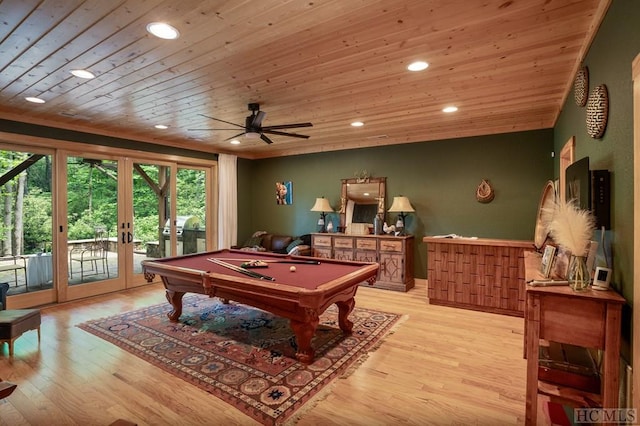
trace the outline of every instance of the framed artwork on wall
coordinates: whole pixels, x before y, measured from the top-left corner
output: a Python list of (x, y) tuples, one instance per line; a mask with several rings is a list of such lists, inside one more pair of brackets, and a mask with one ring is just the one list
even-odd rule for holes
[(276, 203), (280, 205), (288, 205), (292, 204), (292, 181), (284, 181), (275, 183), (276, 191)]

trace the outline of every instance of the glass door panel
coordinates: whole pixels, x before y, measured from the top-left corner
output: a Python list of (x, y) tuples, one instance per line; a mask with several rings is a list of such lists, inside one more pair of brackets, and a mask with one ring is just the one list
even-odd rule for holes
[(146, 259), (160, 258), (170, 255), (171, 244), (168, 223), (168, 219), (170, 215), (171, 167), (165, 165), (149, 164), (134, 162), (132, 178), (133, 234), (133, 274), (138, 275), (142, 273), (141, 262)]
[[(48, 290), (52, 295), (46, 300), (38, 295), (38, 303), (45, 301), (54, 301), (53, 285), (52, 220), (52, 154), (13, 150), (7, 147), (0, 150), (0, 194), (4, 220), (0, 224), (0, 282), (9, 284), (9, 296), (21, 295)], [(28, 300), (23, 300), (20, 305), (29, 306)]]
[(176, 188), (176, 219), (177, 255), (202, 252), (207, 251), (206, 239), (207, 207), (207, 170), (192, 168), (183, 168), (179, 167), (177, 171)]
[(118, 160), (68, 156), (67, 161), (67, 192), (68, 282), (69, 286), (119, 278), (118, 209)]

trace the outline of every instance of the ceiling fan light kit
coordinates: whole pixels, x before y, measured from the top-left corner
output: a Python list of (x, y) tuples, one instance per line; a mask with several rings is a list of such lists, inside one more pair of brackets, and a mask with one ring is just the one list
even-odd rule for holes
[(199, 115), (207, 118), (225, 123), (237, 127), (234, 128), (188, 129), (192, 131), (206, 131), (237, 130), (237, 128), (244, 128), (244, 131), (225, 140), (232, 140), (243, 135), (247, 138), (252, 139), (260, 138), (267, 144), (274, 143), (267, 135), (274, 135), (308, 139), (309, 135), (303, 135), (295, 133), (283, 132), (279, 130), (306, 127), (313, 127), (311, 122), (276, 125), (272, 126), (262, 126), (262, 122), (266, 116), (265, 112), (261, 111), (258, 103), (249, 103), (247, 108), (251, 111), (251, 115), (246, 117), (244, 126), (224, 120), (202, 114)]

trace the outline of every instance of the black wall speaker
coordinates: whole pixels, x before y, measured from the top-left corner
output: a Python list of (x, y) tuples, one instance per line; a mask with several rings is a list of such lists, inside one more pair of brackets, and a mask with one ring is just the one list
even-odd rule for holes
[(603, 227), (606, 229), (611, 229), (610, 216), (610, 172), (607, 170), (591, 170), (591, 208), (596, 218), (596, 227), (599, 229)]

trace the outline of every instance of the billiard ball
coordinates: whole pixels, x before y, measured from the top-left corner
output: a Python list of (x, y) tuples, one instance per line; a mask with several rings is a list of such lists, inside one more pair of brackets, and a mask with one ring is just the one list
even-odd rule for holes
[(292, 266), (289, 268), (291, 272), (295, 272), (296, 271), (296, 267), (294, 266)]

